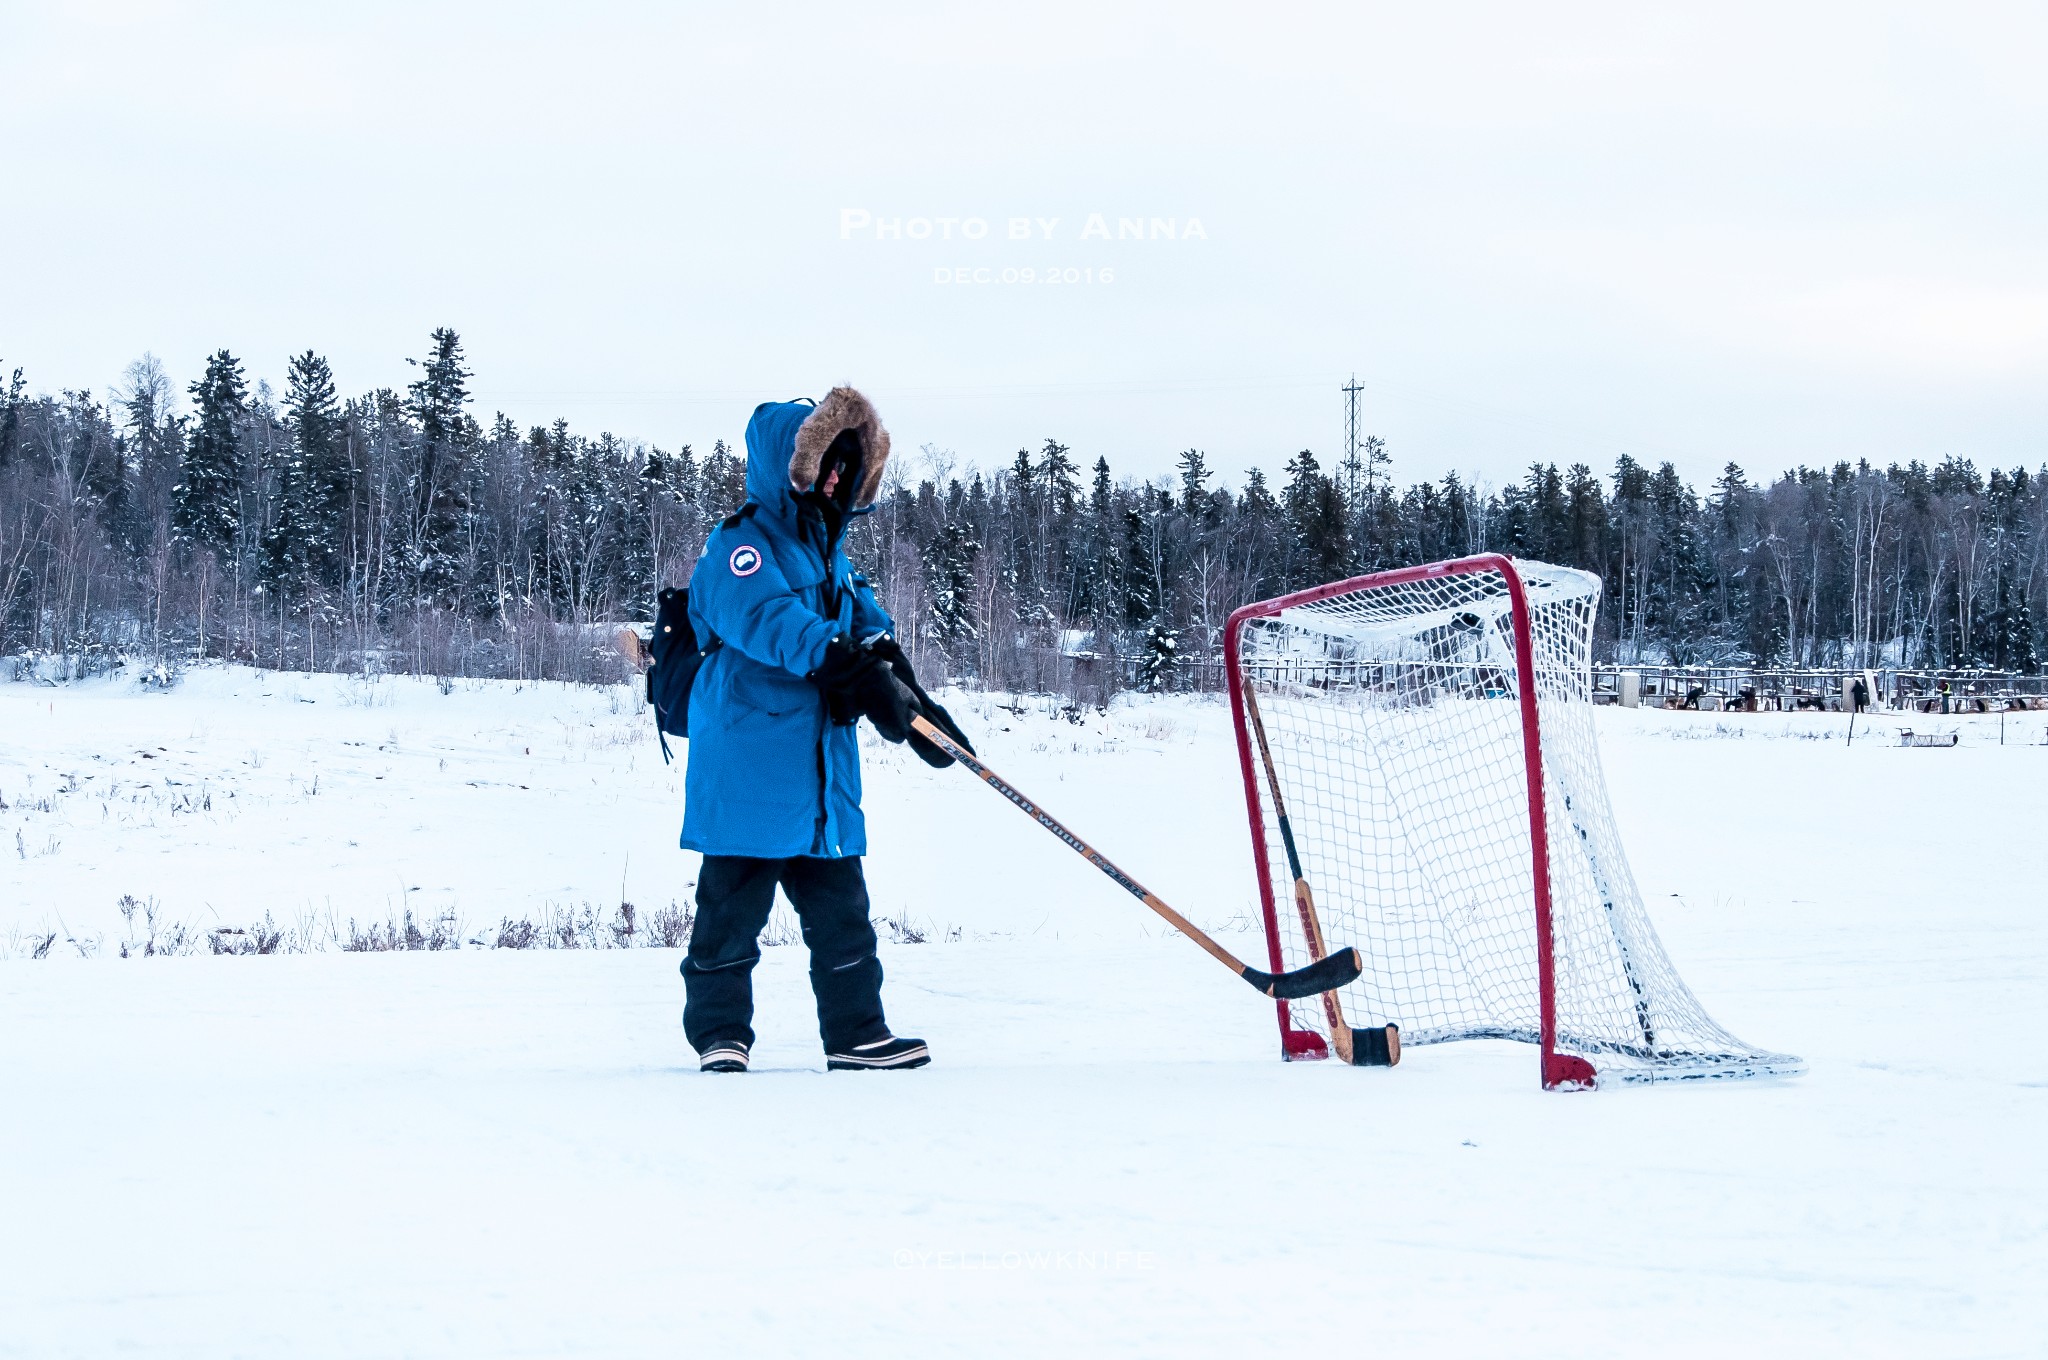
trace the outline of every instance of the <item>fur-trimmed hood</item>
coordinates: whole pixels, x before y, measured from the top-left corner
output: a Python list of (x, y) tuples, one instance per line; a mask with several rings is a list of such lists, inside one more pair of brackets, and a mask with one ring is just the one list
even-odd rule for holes
[(824, 454), (841, 432), (851, 430), (859, 437), (863, 453), (861, 468), (862, 479), (852, 502), (857, 509), (872, 505), (878, 496), (890, 448), (890, 438), (871, 403), (852, 387), (841, 386), (831, 389), (798, 429), (789, 469), (790, 483), (807, 488), (815, 483)]
[(765, 507), (780, 508), (792, 488), (813, 486), (825, 452), (842, 432), (852, 430), (860, 437), (863, 446), (862, 475), (853, 503), (857, 509), (871, 506), (879, 494), (890, 448), (890, 438), (871, 403), (853, 387), (839, 386), (814, 405), (806, 401), (763, 404), (755, 409), (746, 432), (748, 459), (747, 488), (750, 499)]

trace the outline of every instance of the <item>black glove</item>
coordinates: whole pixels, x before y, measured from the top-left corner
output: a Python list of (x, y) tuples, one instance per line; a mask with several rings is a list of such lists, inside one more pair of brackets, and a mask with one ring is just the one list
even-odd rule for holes
[(824, 660), (806, 677), (819, 688), (826, 702), (830, 721), (835, 725), (850, 726), (858, 721), (860, 710), (853, 696), (853, 687), (856, 675), (872, 667), (872, 660), (862, 651), (843, 639), (834, 639), (828, 645)]
[(883, 739), (900, 744), (911, 734), (910, 720), (915, 708), (915, 696), (899, 683), (889, 665), (873, 652), (838, 637), (829, 644), (824, 661), (808, 676), (824, 694), (830, 720), (839, 725), (852, 725), (862, 716), (867, 716)]
[[(896, 677), (914, 695), (919, 713), (971, 754), (975, 749), (945, 708), (932, 699), (919, 682), (909, 661), (896, 641), (891, 637), (884, 635), (871, 641), (868, 648), (873, 654), (887, 662)], [(955, 758), (943, 748), (912, 729), (908, 740), (914, 752), (933, 768), (944, 768), (956, 762)]]

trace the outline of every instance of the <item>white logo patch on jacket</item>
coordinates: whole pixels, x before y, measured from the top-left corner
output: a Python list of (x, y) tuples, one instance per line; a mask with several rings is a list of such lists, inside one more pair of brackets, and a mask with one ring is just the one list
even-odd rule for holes
[(736, 577), (746, 577), (758, 571), (762, 564), (763, 559), (760, 550), (750, 545), (741, 545), (733, 550), (729, 558), (729, 568)]

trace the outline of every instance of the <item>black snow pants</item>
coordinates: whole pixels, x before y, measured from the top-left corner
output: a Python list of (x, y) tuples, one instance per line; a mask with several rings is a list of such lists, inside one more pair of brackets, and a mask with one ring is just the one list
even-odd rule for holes
[(859, 857), (767, 859), (705, 855), (697, 886), (695, 922), (682, 972), (686, 988), (684, 1023), (686, 1038), (697, 1051), (734, 1039), (753, 1045), (751, 974), (760, 957), (758, 937), (769, 917), (778, 882), (796, 910), (810, 955), (810, 978), (817, 1005), (820, 1034), (827, 1052), (841, 1052), (888, 1034), (880, 997), (883, 976)]

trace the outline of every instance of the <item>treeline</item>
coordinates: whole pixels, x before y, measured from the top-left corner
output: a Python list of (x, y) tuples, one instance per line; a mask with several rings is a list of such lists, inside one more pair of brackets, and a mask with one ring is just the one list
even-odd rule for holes
[[(1585, 464), (1532, 466), (1521, 481), (1494, 489), (1455, 476), (1398, 487), (1379, 439), (1327, 466), (1308, 450), (1294, 455), (1277, 485), (1253, 468), (1231, 489), (1198, 449), (1180, 453), (1175, 476), (1134, 481), (1052, 439), (986, 469), (935, 448), (897, 458), (876, 513), (858, 520), (849, 538), (923, 665), (967, 682), (1021, 689), (1187, 684), (1210, 677), (1224, 619), (1242, 602), (1372, 569), (1494, 550), (1587, 568), (1606, 581), (1600, 648), (1622, 660), (1923, 666), (2038, 672), (2048, 571), (2048, 468), (1980, 471), (1967, 459), (1798, 469), (1754, 484), (1734, 462), (1701, 494), (1673, 469), (1622, 457), (1604, 477)], [(721, 440), (707, 453), (549, 427), (476, 420), (459, 337), (436, 330), (410, 386), (343, 399), (327, 361), (311, 351), (289, 359), (283, 393), (256, 382), (227, 350), (209, 357), (180, 414), (163, 366), (145, 356), (104, 400), (82, 389), (30, 396), (18, 369), (0, 392), (0, 653), (57, 657), (75, 671), (121, 656), (170, 664), (210, 656), (295, 668), (596, 679), (619, 674), (605, 625), (647, 617), (658, 584), (685, 582), (709, 529), (744, 498), (744, 454)]]

